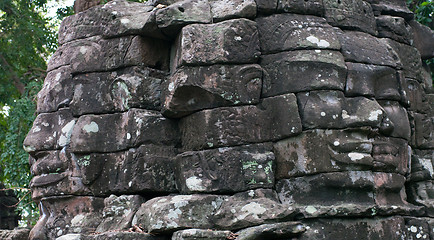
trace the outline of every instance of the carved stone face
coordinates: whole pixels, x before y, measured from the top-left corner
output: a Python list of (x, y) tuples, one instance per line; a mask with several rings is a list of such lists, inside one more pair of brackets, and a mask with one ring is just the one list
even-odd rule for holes
[[(60, 46), (49, 63), (47, 77), (38, 98), (38, 115), (24, 143), (24, 147), (30, 154), (33, 198), (40, 203), (43, 216), (32, 232), (34, 238), (45, 236), (53, 238), (69, 233), (109, 232), (137, 225), (148, 231), (170, 236), (176, 230), (188, 228), (235, 230), (300, 217), (370, 217), (374, 215), (405, 215), (421, 210), (407, 202), (404, 185), (410, 172), (409, 159), (413, 148), (430, 149), (433, 145), (432, 134), (422, 133), (422, 129), (429, 129), (431, 109), (419, 83), (417, 68), (421, 60), (411, 54), (416, 50), (405, 43), (411, 35), (405, 30), (391, 31), (381, 25), (396, 21), (395, 28), (400, 29), (405, 19), (398, 16), (376, 19), (371, 6), (381, 9), (391, 6), (369, 1), (280, 1), (274, 5), (264, 1), (233, 1), (237, 8), (229, 7), (221, 1), (182, 1), (166, 6), (151, 1), (145, 4), (116, 0), (69, 17), (62, 24), (59, 34)], [(420, 163), (413, 178), (422, 181), (429, 175)], [(403, 218), (387, 223), (398, 229)], [(113, 210), (120, 205), (126, 211), (121, 213)], [(307, 228), (306, 236), (316, 235)]]

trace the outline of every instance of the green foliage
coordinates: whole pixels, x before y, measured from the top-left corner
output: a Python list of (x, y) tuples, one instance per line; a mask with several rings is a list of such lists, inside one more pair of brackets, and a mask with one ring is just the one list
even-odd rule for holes
[(411, 11), (412, 10), (415, 14), (415, 20), (424, 25), (429, 26), (432, 30), (433, 28), (433, 23), (432, 25), (433, 19), (434, 7), (434, 3), (432, 0), (424, 1), (419, 1), (421, 0), (415, 1), (411, 0), (407, 0), (407, 3)]
[(9, 188), (20, 189), (15, 192), (21, 200), (18, 207), (22, 215), (27, 215), (28, 224), (34, 223), (38, 216), (36, 205), (32, 202), (28, 185), (31, 178), (29, 171), (28, 155), (22, 148), (23, 141), (30, 128), (35, 117), (35, 104), (34, 97), (41, 88), (45, 73), (46, 65), (46, 59), (55, 51), (57, 41), (55, 32), (48, 19), (42, 15), (46, 10), (46, 0), (0, 0), (0, 110), (4, 110), (0, 114), (0, 180)]

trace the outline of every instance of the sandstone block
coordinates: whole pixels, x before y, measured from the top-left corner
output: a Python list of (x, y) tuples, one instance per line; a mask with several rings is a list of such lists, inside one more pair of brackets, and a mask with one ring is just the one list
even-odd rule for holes
[(183, 28), (175, 44), (175, 54), (171, 69), (175, 69), (177, 66), (186, 65), (207, 65), (219, 63), (252, 63), (256, 62), (260, 54), (259, 43), (256, 23), (246, 19), (235, 19), (213, 24), (192, 24)]
[(38, 115), (33, 124), (33, 125), (25, 139), (23, 145), (24, 150), (32, 154), (36, 152), (36, 151), (60, 149), (70, 144), (70, 138), (77, 119), (73, 117), (69, 109), (65, 108), (60, 110), (56, 112), (48, 113), (42, 113)]
[(373, 132), (364, 129), (328, 130), (316, 130), (305, 131), (297, 136), (282, 140), (274, 144), (274, 150), (276, 157), (276, 178), (281, 179), (327, 172), (331, 172), (349, 170), (365, 170), (372, 169), (373, 165), (373, 160), (371, 154), (373, 141), (369, 136)]
[(95, 114), (127, 111), (130, 108), (141, 108), (151, 110), (160, 110), (161, 106), (160, 101), (160, 86), (163, 80), (164, 76), (162, 72), (152, 69), (140, 67), (129, 67), (123, 69), (111, 72), (102, 72), (81, 74), (74, 77), (73, 81), (77, 83), (74, 89), (74, 93), (72, 101), (70, 105), (72, 111), (75, 116), (79, 116), (85, 114)]
[(175, 174), (178, 188), (182, 193), (201, 192), (238, 192), (260, 187), (263, 188), (272, 188), (274, 184), (274, 156), (271, 144), (256, 144), (237, 147), (229, 147), (192, 152), (194, 151), (185, 152), (177, 156), (175, 162), (176, 167)]
[(345, 90), (345, 95), (353, 97), (358, 96), (374, 97), (376, 99), (401, 100), (401, 95), (399, 91), (399, 83), (396, 70), (390, 67), (367, 64), (355, 63), (347, 62), (346, 65), (348, 70), (347, 79)]
[(394, 137), (402, 138), (408, 140), (410, 140), (411, 134), (410, 123), (409, 121), (407, 112), (404, 107), (401, 106), (398, 102), (392, 101), (388, 101), (382, 100), (384, 101), (378, 101), (384, 110), (388, 119), (390, 123), (386, 123), (388, 124), (392, 124), (394, 129), (390, 132), (388, 132), (388, 135)]
[(112, 239), (133, 240), (167, 240), (167, 238), (163, 236), (157, 236), (152, 234), (133, 232), (118, 232), (114, 231), (116, 232), (108, 232), (93, 234), (85, 235), (87, 234), (70, 234), (64, 235), (61, 237), (55, 239), (57, 240), (101, 240)]
[(143, 203), (137, 212), (132, 222), (133, 225), (142, 225), (146, 231), (153, 233), (162, 232), (172, 232), (187, 228), (192, 228), (211, 229), (214, 225), (211, 218), (221, 206), (223, 202), (228, 197), (224, 196), (202, 194), (200, 195), (180, 195), (160, 197), (155, 198)]
[(409, 149), (407, 141), (403, 139), (398, 138), (382, 137), (376, 137), (373, 144), (372, 153), (374, 166), (373, 169), (375, 171), (387, 172), (398, 173), (402, 175), (407, 175), (409, 170), (409, 161), (410, 163), (409, 154)]
[(433, 149), (434, 147), (434, 123), (432, 114), (428, 115), (425, 115), (417, 113), (411, 113), (412, 118), (414, 122), (414, 129), (412, 133), (412, 146), (423, 149)]
[(411, 160), (411, 172), (409, 177), (410, 181), (414, 182), (419, 181), (434, 179), (434, 153), (430, 150), (419, 150), (415, 149), (412, 151)]
[(324, 18), (316, 17), (314, 16), (290, 14), (277, 14), (269, 16), (257, 18), (256, 21), (258, 25), (259, 36), (262, 53), (272, 53), (289, 50), (300, 49), (326, 49), (339, 50), (341, 46), (334, 29), (328, 24)]
[(256, 2), (253, 0), (236, 0), (232, 1), (222, 0), (209, 0), (211, 7), (211, 11), (213, 19), (213, 22), (217, 22), (229, 19), (236, 18), (253, 18), (256, 16), (257, 8)]
[(30, 233), (30, 239), (53, 239), (71, 233), (79, 233), (88, 234), (93, 233), (102, 219), (102, 211), (104, 207), (104, 198), (99, 198), (84, 196), (78, 197), (64, 197), (46, 198), (42, 199), (40, 204), (41, 218)]
[(192, 240), (201, 239), (220, 240), (227, 240), (232, 234), (232, 232), (228, 231), (209, 230), (199, 229), (189, 229), (185, 230), (181, 230), (176, 232), (172, 234), (172, 240)]
[(413, 40), (413, 34), (412, 30), (410, 26), (404, 19), (405, 18), (383, 15), (376, 17), (376, 21), (378, 32), (378, 37), (386, 38), (390, 38), (396, 41), (410, 45), (412, 44)]
[(177, 70), (169, 79), (164, 90), (163, 98), (164, 103), (162, 112), (164, 116), (178, 118), (192, 113), (199, 110), (226, 106), (230, 106), (244, 104), (254, 104), (258, 103), (261, 92), (262, 84), (262, 68), (258, 65), (252, 64), (250, 65), (218, 65), (194, 67), (183, 67)]
[(257, 5), (258, 12), (268, 13), (272, 13), (276, 11), (277, 9), (278, 1), (276, 0), (255, 0), (255, 1)]
[(358, 240), (362, 239), (367, 240), (374, 240), (385, 239), (396, 240), (407, 239), (405, 224), (403, 217), (397, 216), (396, 217), (382, 218), (358, 218), (356, 219), (344, 218), (309, 220), (303, 221), (307, 229), (298, 239), (303, 240), (318, 240), (326, 238), (327, 239), (339, 239)]
[(394, 67), (401, 67), (401, 63), (397, 54), (392, 47), (387, 44), (386, 40), (376, 38), (369, 34), (361, 32), (350, 31), (346, 31), (341, 34), (338, 34), (342, 47), (342, 53), (346, 61), (351, 62), (379, 65)]
[(94, 153), (87, 155), (77, 155), (77, 164), (81, 170), (83, 183), (87, 185), (95, 195), (102, 196), (110, 194), (123, 194), (149, 192), (175, 192), (174, 169), (172, 157), (175, 157), (175, 149), (170, 146), (159, 146), (148, 144), (121, 152), (100, 154)]
[(101, 232), (117, 230), (126, 230), (131, 227), (131, 223), (134, 215), (138, 209), (145, 200), (141, 196), (137, 195), (123, 195), (118, 197), (114, 195), (110, 195), (110, 197), (104, 199), (104, 207), (102, 211), (102, 217), (103, 219), (96, 229), (96, 232)]
[(238, 235), (237, 238), (239, 240), (247, 240), (252, 239), (256, 240), (263, 239), (286, 239), (289, 237), (301, 236), (300, 235), (307, 230), (302, 223), (298, 222), (280, 222), (282, 223), (265, 224), (244, 229), (241, 230), (236, 233)]
[(427, 113), (433, 108), (432, 105), (432, 101), (430, 106), (430, 100), (429, 95), (426, 95), (422, 86), (418, 81), (408, 78), (404, 78), (401, 82), (401, 87), (403, 91), (405, 94), (405, 98), (408, 102), (409, 103), (408, 110), (417, 112), (422, 113)]
[(311, 15), (324, 16), (324, 7), (323, 0), (313, 0), (309, 1), (299, 0), (278, 0), (277, 9), (279, 11), (301, 14)]
[(412, 32), (414, 36), (414, 47), (416, 47), (420, 53), (423, 60), (429, 59), (434, 57), (434, 32), (429, 27), (425, 26), (414, 20), (413, 20), (408, 23), (411, 27)]
[(385, 39), (385, 41), (397, 54), (402, 65), (403, 72), (405, 77), (408, 78), (416, 79), (421, 82), (423, 80), (422, 71), (422, 64), (421, 57), (419, 51), (415, 47), (400, 43), (390, 39)]
[(399, 174), (362, 171), (350, 171), (348, 172), (322, 173), (315, 175), (288, 179), (280, 180), (276, 186), (276, 190), (282, 203), (298, 210), (306, 217), (331, 216), (373, 216), (378, 213), (382, 214), (403, 213), (410, 211), (413, 207), (405, 201), (405, 191), (404, 189), (405, 177)]
[(168, 68), (169, 52), (170, 47), (167, 42), (150, 38), (135, 36), (129, 36), (111, 39), (103, 39), (98, 36), (87, 38), (69, 42), (59, 47), (50, 60), (47, 67), (47, 72), (66, 65), (70, 65), (72, 74), (88, 72), (94, 72), (107, 71), (123, 67), (138, 65), (146, 66), (164, 70)]
[(423, 206), (425, 209), (425, 214), (430, 217), (434, 217), (434, 200), (433, 198), (434, 180), (426, 180), (428, 181), (413, 182), (409, 185), (407, 189), (408, 198), (408, 202)]
[[(266, 97), (273, 96), (290, 92), (295, 92), (325, 89), (330, 89), (343, 90), (345, 85), (346, 67), (342, 56), (339, 52), (324, 50), (300, 50), (267, 55), (262, 56), (260, 63), (266, 73), (264, 77), (263, 84), (262, 95)], [(299, 79), (305, 79), (302, 81)]]
[(195, 23), (212, 23), (211, 7), (208, 0), (186, 0), (182, 1), (179, 1), (157, 11), (155, 16), (156, 22), (159, 28), (162, 29), (165, 34), (171, 36), (176, 36), (180, 29), (184, 26)]
[(434, 233), (431, 226), (430, 227), (430, 222), (432, 225), (432, 220), (429, 218), (419, 218), (407, 217), (405, 218), (406, 228), (405, 230), (407, 237), (406, 239), (410, 240), (425, 239), (433, 239), (433, 237), (432, 233)]
[(74, 84), (72, 76), (70, 66), (64, 66), (49, 72), (48, 72), (46, 77), (44, 81), (44, 84), (37, 96), (38, 97), (37, 104), (37, 113), (50, 112), (54, 112), (63, 107), (68, 107), (72, 99), (74, 88)]
[(385, 113), (381, 106), (375, 101), (363, 97), (345, 98), (342, 92), (338, 91), (312, 91), (310, 92), (297, 94), (298, 101), (303, 127), (308, 129), (319, 128), (334, 128), (357, 127), (364, 126), (379, 127), (385, 114)]
[(178, 130), (175, 122), (171, 120), (162, 117), (160, 113), (153, 111), (138, 109), (130, 109), (128, 112), (120, 113), (97, 115), (84, 115), (79, 118), (73, 131), (71, 137), (71, 151), (76, 153), (103, 152), (113, 152), (127, 149), (132, 147), (136, 147), (144, 143), (152, 143), (158, 145), (178, 143)]
[(330, 24), (344, 29), (354, 29), (374, 35), (377, 33), (376, 24), (374, 14), (370, 4), (362, 0), (323, 0), (325, 11), (325, 17)]
[(276, 192), (271, 189), (257, 189), (239, 193), (236, 194), (224, 201), (223, 201), (221, 206), (212, 218), (218, 228), (234, 230), (263, 224), (272, 221), (284, 221), (292, 218), (294, 214), (293, 210), (284, 205), (279, 202)]
[(180, 127), (182, 134), (182, 142), (184, 149), (191, 150), (229, 146), (271, 141), (282, 139), (286, 137), (295, 135), (301, 132), (301, 125), (296, 102), (296, 97), (292, 94), (288, 94), (264, 99), (258, 106), (252, 106), (228, 107), (201, 111), (188, 116), (182, 119), (180, 123)]
[(375, 15), (387, 15), (403, 17), (406, 21), (408, 21), (412, 20), (414, 16), (413, 12), (409, 10), (406, 4), (406, 1), (400, 0), (367, 0), (371, 5)]

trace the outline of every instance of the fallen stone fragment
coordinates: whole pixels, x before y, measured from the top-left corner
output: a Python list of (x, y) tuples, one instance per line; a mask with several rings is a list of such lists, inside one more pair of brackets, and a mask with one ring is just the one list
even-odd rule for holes
[(334, 29), (328, 24), (324, 18), (312, 16), (307, 16), (292, 14), (277, 14), (269, 16), (256, 18), (256, 21), (258, 25), (259, 36), (262, 54), (273, 53), (289, 50), (300, 49), (326, 49), (339, 50), (341, 46)]
[(222, 202), (221, 206), (215, 214), (211, 217), (217, 228), (234, 230), (259, 225), (266, 223), (284, 221), (290, 219), (294, 216), (294, 210), (280, 203), (275, 191), (271, 189), (257, 189), (239, 193), (236, 194)]
[(424, 60), (430, 59), (434, 57), (434, 31), (429, 28), (430, 27), (425, 26), (414, 20), (413, 20), (408, 23), (411, 27), (414, 37), (414, 42), (413, 44), (415, 48), (417, 48), (421, 55), (421, 58)]
[(349, 127), (360, 127), (364, 126), (379, 127), (383, 119), (386, 115), (381, 106), (374, 100), (362, 97), (349, 98), (345, 98), (343, 93), (339, 91), (312, 91), (310, 92), (297, 94), (298, 101), (303, 127), (308, 129), (319, 128), (332, 128), (339, 129)]
[[(343, 90), (345, 86), (346, 68), (344, 60), (341, 54), (337, 51), (321, 50), (299, 50), (267, 55), (262, 55), (260, 63), (266, 73), (264, 76), (262, 94), (265, 97), (274, 96), (291, 92), (296, 92), (325, 89), (332, 90)], [(306, 79), (301, 82), (300, 79)]]
[(329, 23), (333, 26), (339, 27), (343, 29), (352, 29), (357, 30), (368, 33), (373, 35), (377, 34), (376, 24), (374, 14), (370, 4), (362, 0), (323, 0), (325, 12), (325, 17)]
[(277, 3), (277, 10), (287, 12), (301, 14), (309, 15), (324, 16), (324, 7), (323, 0), (312, 0), (308, 1), (302, 0), (278, 0)]
[(132, 108), (140, 108), (159, 111), (161, 107), (160, 98), (160, 86), (163, 80), (164, 73), (160, 71), (148, 68), (136, 67), (130, 67), (111, 72), (102, 72), (81, 74), (74, 77), (73, 81), (76, 83), (72, 101), (70, 105), (72, 111), (75, 116), (80, 116), (86, 114), (93, 114), (117, 112), (122, 112)]
[(47, 67), (47, 72), (66, 65), (70, 65), (72, 74), (90, 72), (96, 72), (113, 70), (118, 68), (132, 66), (145, 66), (162, 70), (168, 69), (169, 53), (170, 46), (166, 41), (137, 36), (129, 36), (111, 39), (103, 39), (98, 36), (82, 39), (69, 42), (59, 47), (51, 58)]
[(134, 217), (132, 224), (142, 226), (146, 231), (151, 233), (166, 232), (172, 232), (187, 228), (193, 228), (210, 229), (214, 227), (214, 222), (210, 219), (220, 207), (227, 197), (228, 196), (224, 196), (200, 194), (201, 195), (181, 195), (167, 196), (154, 198), (142, 204)]
[(237, 232), (237, 240), (251, 240), (272, 239), (288, 239), (289, 237), (293, 237), (302, 235), (306, 230), (305, 226), (300, 222), (281, 222), (283, 223), (265, 224), (261, 225), (244, 229)]
[(199, 229), (188, 229), (184, 230), (181, 230), (173, 233), (171, 240), (195, 240), (200, 239), (219, 240), (227, 240), (232, 233), (231, 231), (223, 231), (213, 230), (207, 229), (209, 230)]
[(104, 199), (100, 198), (85, 196), (74, 197), (68, 196), (63, 197), (42, 198), (40, 205), (41, 216), (37, 223), (31, 231), (30, 234), (30, 239), (56, 239), (56, 238), (64, 235), (73, 233), (84, 234), (92, 234), (102, 219), (102, 211), (104, 207)]
[(418, 80), (420, 83), (423, 79), (422, 72), (422, 64), (421, 57), (419, 51), (415, 47), (400, 43), (390, 39), (383, 39), (397, 54), (402, 65), (404, 77)]
[(229, 19), (236, 18), (248, 18), (250, 19), (256, 17), (257, 7), (255, 0), (236, 0), (232, 1), (224, 0), (209, 0), (211, 7), (211, 11), (213, 19), (213, 22), (217, 22)]
[(365, 170), (372, 169), (373, 165), (373, 160), (371, 155), (373, 140), (369, 137), (373, 132), (367, 129), (326, 130), (317, 129), (306, 131), (297, 136), (282, 140), (274, 144), (274, 150), (276, 157), (276, 178), (281, 179), (320, 173), (350, 170)]
[(252, 63), (256, 62), (260, 54), (259, 43), (256, 23), (250, 20), (244, 19), (234, 19), (212, 24), (192, 24), (183, 28), (176, 41), (175, 46), (175, 55), (171, 64), (171, 70), (183, 65), (208, 65), (222, 63), (235, 63), (239, 64), (246, 63)]
[(345, 95), (351, 97), (358, 96), (375, 97), (375, 99), (400, 100), (402, 97), (399, 91), (399, 82), (396, 70), (390, 67), (367, 64), (355, 63), (347, 62), (346, 64), (348, 71), (345, 91)]
[(96, 229), (96, 232), (127, 230), (131, 227), (131, 224), (133, 217), (140, 206), (145, 200), (139, 195), (123, 195), (118, 197), (114, 195), (110, 195), (110, 197), (104, 199), (104, 208), (102, 211), (102, 221)]
[(390, 38), (394, 40), (405, 44), (412, 45), (413, 39), (413, 34), (412, 30), (410, 26), (403, 18), (384, 15), (376, 17), (376, 21), (378, 32), (378, 37), (386, 38)]
[(297, 239), (304, 240), (338, 239), (357, 240), (364, 239), (368, 240), (381, 239), (399, 240), (408, 239), (406, 234), (405, 223), (403, 217), (399, 216), (384, 218), (358, 218), (354, 219), (348, 218), (340, 218), (331, 219), (329, 218), (301, 221), (306, 227), (306, 231)]
[(406, 21), (409, 21), (413, 19), (414, 15), (414, 13), (408, 9), (408, 8), (405, 1), (399, 0), (367, 0), (371, 5), (374, 12), (376, 16), (381, 15), (387, 15), (403, 17)]
[(64, 66), (49, 72), (48, 72), (41, 90), (40, 91), (37, 96), (38, 97), (37, 104), (37, 112), (39, 113), (56, 112), (59, 108), (68, 107), (72, 99), (74, 88), (74, 84), (72, 76), (70, 66)]
[(79, 118), (72, 132), (70, 148), (72, 152), (79, 153), (89, 153), (114, 152), (138, 146), (144, 143), (150, 143), (160, 145), (169, 144), (176, 144), (179, 138), (176, 121), (164, 118), (160, 113), (153, 111), (138, 109), (130, 109), (128, 112), (120, 113), (97, 115), (84, 115)]
[(176, 167), (175, 174), (178, 188), (182, 193), (203, 192), (217, 192), (221, 193), (234, 192), (240, 192), (259, 187), (264, 188), (272, 188), (274, 184), (274, 156), (271, 144), (261, 144), (248, 145), (237, 147), (229, 147), (208, 150), (184, 152), (176, 157), (175, 162)]
[(208, 0), (186, 0), (182, 1), (179, 1), (166, 7), (161, 9), (156, 12), (155, 20), (159, 28), (167, 35), (172, 37), (177, 35), (181, 28), (187, 25), (195, 23), (212, 23), (211, 7)]
[(72, 116), (70, 109), (66, 108), (60, 110), (56, 112), (48, 113), (42, 113), (38, 115), (33, 124), (33, 125), (25, 139), (23, 143), (23, 149), (29, 153), (33, 154), (38, 151), (49, 150), (55, 150), (60, 149), (70, 144), (71, 139), (71, 135), (77, 119)]
[(164, 101), (163, 105), (162, 114), (167, 117), (178, 118), (192, 113), (199, 110), (212, 108), (245, 104), (255, 104), (259, 102), (262, 85), (262, 68), (258, 65), (252, 64), (250, 65), (218, 65), (194, 67), (183, 67), (179, 69), (169, 78), (168, 82), (165, 86), (163, 96)]
[(323, 217), (340, 216), (374, 216), (378, 214), (403, 214), (419, 210), (406, 202), (404, 185), (405, 181), (405, 177), (399, 174), (363, 171), (350, 171), (346, 172), (324, 173), (309, 176), (280, 180), (276, 186), (276, 190), (282, 203), (300, 212), (306, 218), (325, 216)]
[(298, 134), (302, 131), (295, 95), (288, 94), (275, 97), (265, 98), (259, 105), (253, 106), (228, 107), (199, 111), (180, 120), (180, 128), (182, 135), (182, 145), (185, 150), (195, 150), (228, 146), (231, 146), (270, 141), (274, 141)]
[(175, 155), (175, 149), (171, 146), (161, 146), (150, 144), (146, 144), (139, 147), (120, 152), (101, 154), (94, 153), (76, 156), (77, 160), (77, 164), (80, 168), (82, 175), (83, 183), (97, 196), (105, 196), (109, 194), (124, 194), (148, 192), (174, 192), (175, 188), (173, 158)]
[(389, 66), (393, 68), (401, 67), (400, 59), (397, 54), (392, 47), (388, 44), (386, 40), (382, 39), (378, 39), (371, 35), (366, 33), (353, 31), (346, 31), (338, 35), (342, 46), (341, 51), (344, 57), (346, 62), (353, 62), (377, 65)]

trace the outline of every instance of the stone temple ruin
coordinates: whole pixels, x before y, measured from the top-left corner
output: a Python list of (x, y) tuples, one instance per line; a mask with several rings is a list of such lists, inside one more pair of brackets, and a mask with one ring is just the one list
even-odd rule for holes
[[(433, 102), (432, 81), (421, 60), (434, 57), (434, 33), (415, 22), (404, 0), (219, 0), (152, 1), (140, 3), (116, 0), (94, 7), (64, 19), (59, 31), (59, 48), (50, 61), (44, 86), (38, 96), (38, 115), (24, 143), (24, 147), (30, 154), (33, 199), (39, 203), (41, 218), (31, 232), (30, 239), (215, 239), (370, 239), (434, 239)], [(427, 45), (415, 40), (428, 38)]]

